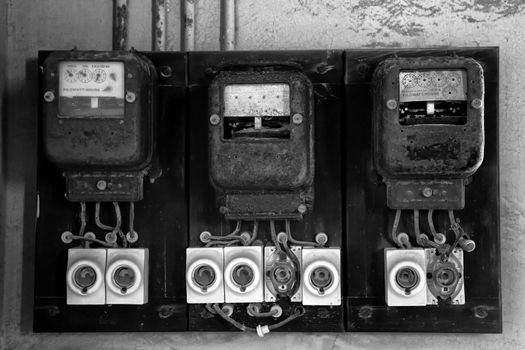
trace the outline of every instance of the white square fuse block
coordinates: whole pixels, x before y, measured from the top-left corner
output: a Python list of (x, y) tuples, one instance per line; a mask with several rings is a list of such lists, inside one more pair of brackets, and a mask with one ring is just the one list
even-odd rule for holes
[(427, 302), (426, 263), (426, 257), (425, 250), (420, 248), (412, 249), (402, 249), (388, 248), (384, 250), (385, 264), (385, 300), (388, 306), (425, 306)]
[(140, 305), (148, 303), (148, 269), (149, 251), (145, 248), (116, 248), (107, 250), (106, 288), (106, 304), (136, 304)]
[(67, 291), (66, 296), (68, 305), (101, 305), (105, 304), (106, 295), (104, 274), (106, 263), (106, 249), (73, 248), (68, 250), (68, 262), (66, 276), (66, 285)]

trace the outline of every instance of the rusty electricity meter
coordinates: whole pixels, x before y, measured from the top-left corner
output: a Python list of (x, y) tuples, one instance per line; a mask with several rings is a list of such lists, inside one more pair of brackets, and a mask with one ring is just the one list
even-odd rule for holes
[(68, 200), (81, 202), (118, 201), (136, 201), (142, 199), (143, 187), (143, 178), (151, 164), (154, 150), (154, 99), (156, 84), (155, 68), (147, 58), (136, 53), (126, 52), (91, 52), (69, 51), (51, 53), (45, 61), (43, 76), (43, 143), (45, 152), (49, 159), (63, 170), (67, 181), (66, 196)]
[(313, 95), (312, 84), (306, 76), (296, 71), (221, 71), (209, 87), (209, 159), (211, 183), (219, 193), (218, 199), (221, 210), (227, 219), (269, 218), (282, 219), (300, 219), (313, 203), (314, 154), (313, 127)]
[(387, 198), (388, 206), (393, 209), (462, 209), (465, 204), (464, 188), (468, 179), (478, 168), (482, 162), (484, 149), (484, 84), (483, 71), (479, 63), (470, 58), (454, 57), (420, 58), (396, 58), (388, 59), (380, 63), (374, 74), (373, 82), (374, 90), (374, 113), (373, 117), (374, 155), (376, 168), (387, 184)]

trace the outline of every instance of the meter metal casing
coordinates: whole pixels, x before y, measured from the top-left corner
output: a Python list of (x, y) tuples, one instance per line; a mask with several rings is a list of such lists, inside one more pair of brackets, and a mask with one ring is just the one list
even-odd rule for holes
[[(142, 184), (144, 176), (151, 164), (154, 150), (156, 72), (151, 62), (145, 57), (136, 53), (117, 51), (113, 52), (73, 51), (52, 52), (45, 61), (43, 68), (43, 145), (46, 156), (64, 171), (67, 182), (66, 198), (71, 201), (136, 201), (142, 198)], [(117, 86), (121, 89), (112, 110), (108, 108), (102, 112), (96, 108), (103, 103), (103, 97), (91, 102), (91, 106), (84, 106), (89, 89), (96, 90), (96, 79), (100, 80), (100, 91), (92, 94), (99, 96)], [(61, 108), (62, 94), (66, 89), (59, 85), (77, 82), (83, 94), (84, 102), (79, 98), (76, 102), (69, 102), (73, 107), (64, 112)], [(63, 74), (72, 74), (68, 83), (63, 83)], [(80, 74), (81, 70), (86, 79), (75, 78), (74, 74)], [(61, 65), (73, 67), (70, 71), (62, 69)], [(100, 185), (101, 180), (106, 185), (103, 189)], [(94, 77), (95, 72), (99, 72), (101, 76)], [(112, 70), (113, 66), (120, 67)]]
[[(462, 209), (464, 205), (464, 187), (468, 178), (478, 169), (482, 162), (484, 150), (484, 80), (482, 66), (474, 59), (459, 57), (421, 57), (409, 58), (389, 58), (380, 63), (373, 75), (373, 118), (374, 158), (376, 169), (383, 178), (387, 186), (387, 203), (391, 209)], [(409, 100), (418, 103), (427, 103), (428, 108), (410, 121), (402, 121), (401, 114), (411, 108), (404, 106), (401, 91), (409, 82), (410, 86), (418, 84)], [(457, 115), (452, 118), (445, 113), (441, 116), (433, 113), (442, 107), (445, 111), (448, 107)]]
[[(313, 91), (312, 84), (306, 76), (296, 71), (222, 71), (209, 86), (209, 157), (210, 181), (219, 194), (218, 199), (221, 210), (227, 219), (258, 218), (282, 218), (301, 219), (302, 213), (297, 209), (301, 206), (308, 208), (313, 204), (314, 155), (313, 122)], [(277, 129), (260, 132), (253, 128), (248, 134), (238, 137), (227, 135), (229, 117), (235, 113), (241, 121), (246, 117), (261, 118), (264, 125), (264, 117), (278, 115), (283, 124)], [(251, 89), (252, 86), (259, 100), (259, 104), (251, 102), (252, 96), (249, 92), (243, 95), (244, 88)], [(240, 105), (225, 108), (225, 97), (236, 102), (242, 100)], [(225, 96), (229, 86), (233, 86), (232, 90), (241, 91), (239, 96)], [(276, 101), (280, 99), (289, 98), (276, 109), (267, 100)], [(281, 96), (277, 93), (271, 94), (275, 87), (284, 91), (286, 96)], [(211, 121), (213, 117), (218, 117), (216, 124)], [(237, 110), (230, 113), (228, 109)], [(264, 92), (267, 86), (270, 91)]]

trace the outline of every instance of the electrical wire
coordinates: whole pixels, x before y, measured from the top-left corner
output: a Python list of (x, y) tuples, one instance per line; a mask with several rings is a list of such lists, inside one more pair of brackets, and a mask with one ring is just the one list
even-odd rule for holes
[(266, 312), (260, 312), (257, 307), (257, 306), (253, 304), (249, 304), (247, 307), (247, 310), (250, 315), (257, 318), (272, 317), (276, 316), (276, 315), (281, 311), (276, 309), (270, 310)]
[(127, 248), (127, 240), (122, 230), (121, 229), (122, 221), (122, 217), (120, 207), (118, 202), (113, 202), (114, 210), (115, 208), (116, 220), (116, 225), (113, 231), (113, 232), (118, 233), (119, 237), (121, 238), (122, 242), (124, 248)]
[(291, 250), (287, 242), (283, 242), (283, 247), (287, 256), (288, 256), (295, 266), (296, 278), (293, 288), (290, 292), (290, 297), (291, 297), (296, 294), (301, 284), (301, 268), (300, 263), (298, 258)]
[(109, 231), (113, 231), (113, 227), (103, 224), (100, 220), (100, 212), (101, 204), (100, 202), (96, 202), (95, 207), (95, 222), (98, 228)]
[(290, 226), (290, 220), (285, 220), (285, 229), (288, 237), (288, 241), (292, 244), (305, 246), (309, 246), (318, 247), (321, 245), (316, 242), (304, 241), (297, 240), (292, 237)]
[(253, 226), (252, 233), (250, 240), (247, 241), (245, 245), (248, 246), (252, 245), (255, 240), (256, 240), (258, 233), (258, 224), (257, 220), (254, 220)]
[(117, 245), (110, 243), (94, 238), (86, 237), (85, 236), (71, 235), (72, 236), (67, 236), (74, 240), (80, 240), (86, 242), (97, 243), (103, 246), (108, 247), (114, 247)]
[(134, 202), (130, 202), (129, 209), (129, 231), (131, 235), (135, 235), (134, 225), (135, 213), (134, 206)]
[(282, 249), (277, 239), (275, 224), (275, 222), (274, 220), (270, 220), (270, 227), (271, 237), (276, 249), (276, 251), (278, 254), (282, 254)]
[(393, 227), (392, 225), (391, 237), (394, 243), (400, 248), (404, 248), (403, 244), (401, 243), (397, 237), (397, 232), (400, 220), (401, 214), (401, 210), (397, 209), (396, 212), (394, 220)]
[(435, 228), (433, 220), (433, 209), (429, 209), (431, 210), (428, 210), (427, 219), (428, 217), (428, 222), (431, 233), (435, 240), (437, 238), (437, 234), (438, 234)]
[[(257, 329), (252, 327), (247, 326), (235, 320), (229, 316), (224, 313), (218, 304), (214, 304), (213, 308), (218, 315), (231, 324), (237, 328), (242, 331), (258, 332), (259, 333)], [(296, 307), (293, 313), (285, 319), (277, 323), (273, 324), (267, 326), (268, 330), (269, 331), (277, 329), (285, 325), (295, 319), (304, 315), (305, 311), (303, 307)], [(262, 327), (259, 324), (258, 328)]]
[(242, 221), (241, 220), (237, 220), (236, 227), (232, 232), (225, 236), (226, 237), (236, 236), (241, 230)]
[(80, 214), (81, 226), (79, 232), (79, 236), (84, 236), (84, 234), (86, 227), (87, 223), (86, 212), (86, 203), (84, 202), (80, 202), (81, 210)]

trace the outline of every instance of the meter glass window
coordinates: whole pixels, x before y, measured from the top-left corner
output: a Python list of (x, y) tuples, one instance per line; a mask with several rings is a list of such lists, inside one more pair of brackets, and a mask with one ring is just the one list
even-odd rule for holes
[(467, 75), (465, 70), (426, 70), (424, 71), (401, 71), (399, 74), (399, 98), (400, 102), (399, 111), (399, 121), (401, 125), (440, 124), (462, 125), (467, 123)]
[(234, 84), (225, 86), (223, 98), (224, 104), (223, 117), (224, 115), (224, 139), (250, 138), (252, 139), (265, 138), (276, 138), (285, 139), (290, 137), (290, 85), (280, 83), (278, 84)]
[(59, 117), (70, 118), (94, 117), (117, 118), (122, 118), (124, 115), (125, 67), (123, 62), (67, 61), (59, 63), (59, 92), (58, 111)]

